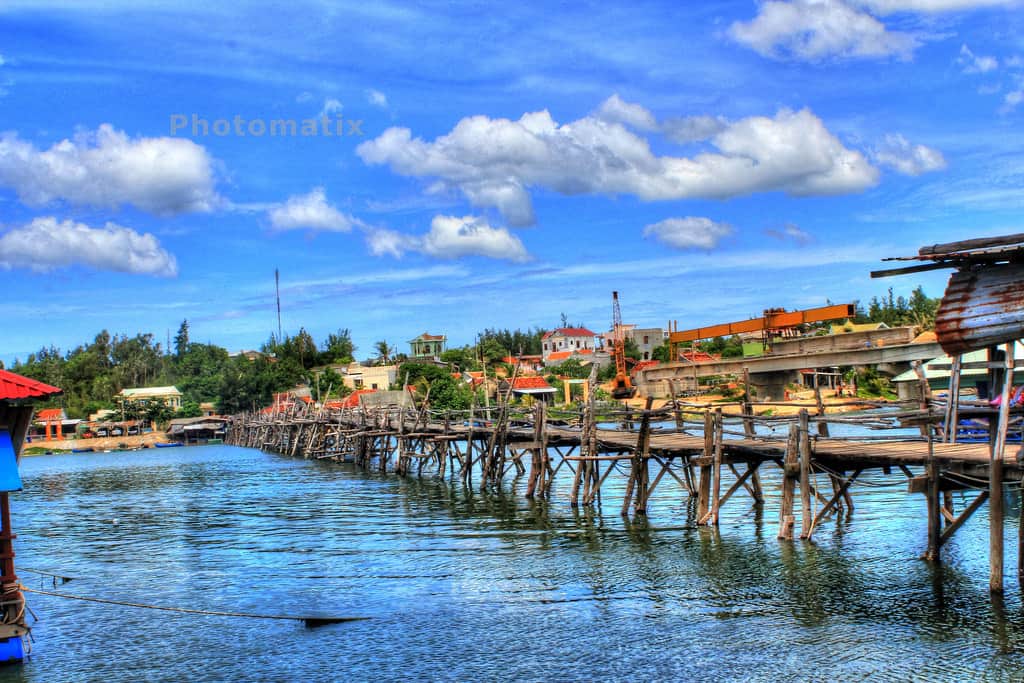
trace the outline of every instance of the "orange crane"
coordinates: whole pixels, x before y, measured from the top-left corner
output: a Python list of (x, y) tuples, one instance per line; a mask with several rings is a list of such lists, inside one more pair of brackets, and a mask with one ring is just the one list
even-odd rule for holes
[(617, 291), (613, 291), (613, 315), (612, 328), (613, 354), (616, 370), (616, 374), (613, 382), (612, 397), (621, 400), (632, 398), (636, 392), (636, 388), (632, 384), (626, 365), (625, 350), (625, 334), (622, 323), (621, 314)]
[(743, 333), (764, 332), (765, 345), (772, 334), (807, 323), (820, 322), (829, 320), (855, 317), (855, 306), (851, 304), (839, 304), (829, 306), (788, 312), (780, 308), (766, 309), (762, 317), (746, 320), (681, 331), (670, 327), (669, 342), (673, 358), (677, 358), (678, 344), (717, 337), (725, 337)]

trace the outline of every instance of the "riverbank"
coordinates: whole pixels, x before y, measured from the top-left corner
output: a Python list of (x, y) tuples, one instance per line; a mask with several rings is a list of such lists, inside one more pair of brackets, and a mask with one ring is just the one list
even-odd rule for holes
[(129, 450), (152, 447), (157, 443), (170, 441), (164, 431), (152, 431), (140, 435), (59, 440), (26, 442), (22, 454), (28, 456), (50, 453), (69, 453), (76, 449), (91, 448), (95, 451), (106, 451)]

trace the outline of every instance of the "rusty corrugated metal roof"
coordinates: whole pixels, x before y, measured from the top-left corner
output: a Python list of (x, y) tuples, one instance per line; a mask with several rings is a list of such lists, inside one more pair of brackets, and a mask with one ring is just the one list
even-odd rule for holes
[(935, 329), (938, 342), (948, 354), (954, 355), (1024, 338), (1024, 264), (1011, 263), (960, 270), (952, 275), (937, 312)]

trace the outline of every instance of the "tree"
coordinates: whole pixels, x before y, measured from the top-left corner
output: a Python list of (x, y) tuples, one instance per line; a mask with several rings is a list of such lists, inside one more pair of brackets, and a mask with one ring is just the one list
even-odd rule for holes
[(177, 333), (174, 338), (175, 356), (180, 359), (187, 351), (189, 344), (189, 324), (186, 318), (182, 322)]
[(667, 344), (662, 344), (651, 351), (651, 359), (663, 362), (669, 362), (671, 354), (671, 347)]
[(481, 358), (485, 359), (491, 364), (500, 362), (509, 355), (508, 350), (500, 344), (500, 343), (495, 337), (488, 337), (481, 340), (477, 348), (478, 353)]
[(319, 364), (325, 364), (338, 363), (347, 364), (354, 361), (354, 355), (356, 348), (351, 339), (350, 329), (340, 329), (335, 333), (329, 334), (322, 346), (322, 352), (319, 359)]
[(177, 414), (178, 417), (185, 418), (198, 417), (202, 415), (202, 411), (200, 405), (194, 401), (190, 400), (184, 400)]
[(163, 399), (148, 399), (142, 411), (143, 417), (150, 422), (154, 428), (161, 424), (165, 423), (173, 417), (175, 413), (173, 409), (169, 407)]
[(394, 348), (390, 346), (386, 340), (381, 340), (374, 343), (374, 348), (381, 365), (387, 365), (390, 359), (391, 354), (394, 352)]

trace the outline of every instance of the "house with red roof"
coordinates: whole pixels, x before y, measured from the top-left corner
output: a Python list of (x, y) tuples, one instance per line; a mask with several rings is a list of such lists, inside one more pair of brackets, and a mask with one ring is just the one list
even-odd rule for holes
[(561, 361), (551, 359), (551, 355), (569, 352), (567, 356), (557, 356), (556, 358), (566, 359), (574, 353), (582, 355), (593, 353), (595, 346), (595, 333), (586, 328), (580, 327), (568, 327), (551, 330), (542, 336), (542, 355), (545, 363)]
[(505, 380), (500, 384), (499, 389), (502, 393), (511, 389), (512, 394), (519, 396), (531, 396), (536, 399), (546, 401), (552, 396), (557, 393), (557, 389), (549, 384), (544, 377), (538, 376), (528, 376), (524, 377), (517, 377), (512, 381), (511, 388), (509, 385), (509, 380)]

